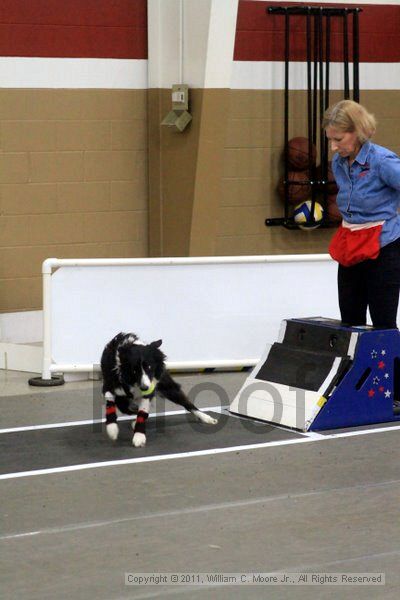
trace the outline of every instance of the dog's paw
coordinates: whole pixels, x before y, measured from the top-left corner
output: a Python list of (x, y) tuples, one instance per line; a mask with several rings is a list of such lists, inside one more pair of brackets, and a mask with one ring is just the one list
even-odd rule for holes
[(106, 431), (109, 438), (113, 441), (117, 440), (119, 433), (119, 428), (117, 424), (118, 423), (110, 423), (106, 425)]
[(146, 443), (146, 435), (143, 433), (139, 432), (135, 432), (132, 441), (133, 446), (138, 447), (144, 447)]
[(207, 414), (204, 414), (205, 419), (203, 422), (210, 425), (215, 425), (218, 423), (218, 419), (214, 418)]
[(198, 420), (202, 422), (203, 423), (211, 425), (216, 425), (219, 421), (206, 413), (204, 413), (198, 410), (194, 412), (194, 413)]

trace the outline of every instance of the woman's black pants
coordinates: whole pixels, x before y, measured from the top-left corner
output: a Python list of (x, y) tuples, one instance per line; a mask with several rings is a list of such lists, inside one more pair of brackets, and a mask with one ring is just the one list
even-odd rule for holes
[(395, 241), (383, 247), (377, 259), (363, 261), (353, 266), (347, 267), (339, 265), (338, 274), (338, 285), (339, 301), (342, 323), (346, 325), (366, 325), (368, 307), (373, 326), (380, 329), (397, 328), (397, 313), (399, 300), (400, 282), (400, 238)]

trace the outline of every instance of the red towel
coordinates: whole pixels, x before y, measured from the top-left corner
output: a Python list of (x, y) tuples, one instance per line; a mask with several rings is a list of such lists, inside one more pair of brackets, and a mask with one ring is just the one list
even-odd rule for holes
[(380, 234), (382, 229), (382, 225), (378, 225), (363, 229), (352, 230), (341, 225), (331, 240), (329, 247), (329, 252), (332, 258), (344, 266), (351, 266), (368, 259), (376, 259), (380, 251)]

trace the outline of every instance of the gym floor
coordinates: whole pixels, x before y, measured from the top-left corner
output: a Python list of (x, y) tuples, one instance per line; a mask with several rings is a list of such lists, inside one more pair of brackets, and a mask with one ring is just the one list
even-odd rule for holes
[[(400, 526), (399, 423), (330, 432), (305, 434), (228, 415), (226, 405), (239, 389), (247, 373), (188, 374), (176, 376), (187, 393), (197, 391), (196, 404), (220, 415), (217, 428), (196, 424), (192, 418), (181, 413), (176, 405), (157, 403), (148, 422), (147, 447), (139, 449), (132, 448), (130, 421), (120, 420), (121, 437), (114, 444), (107, 439), (101, 422), (100, 382), (71, 382), (59, 388), (31, 388), (27, 383), (30, 374), (0, 370), (0, 450), (1, 529), (0, 540), (2, 600), (37, 599), (111, 600), (178, 597), (199, 600), (211, 596), (220, 599), (242, 598), (397, 599), (400, 582)], [(280, 573), (280, 585), (237, 585), (208, 582), (201, 585), (180, 584), (125, 585), (125, 573)], [(323, 574), (344, 573), (385, 573), (385, 585), (333, 585), (320, 578), (316, 585), (290, 585), (282, 583), (282, 573)]]

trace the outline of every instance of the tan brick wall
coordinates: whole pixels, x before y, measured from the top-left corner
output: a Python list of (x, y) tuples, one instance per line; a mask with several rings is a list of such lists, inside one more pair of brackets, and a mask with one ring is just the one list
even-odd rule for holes
[(41, 309), (41, 263), (47, 257), (142, 257), (148, 254), (147, 90), (18, 90), (2, 89), (0, 93), (0, 312)]
[[(41, 309), (41, 263), (47, 257), (148, 257), (148, 221), (149, 217), (147, 115), (148, 92), (128, 90), (4, 90), (0, 90), (0, 312)], [(161, 107), (150, 120), (152, 168), (151, 177), (158, 196), (152, 207), (151, 222), (160, 229), (153, 255), (185, 254), (194, 239), (207, 241), (207, 248), (192, 253), (208, 253), (209, 246), (218, 255), (273, 254), (326, 252), (332, 230), (289, 231), (281, 227), (265, 228), (265, 218), (283, 216), (283, 206), (276, 193), (277, 182), (283, 171), (283, 91), (234, 90), (208, 94), (209, 111), (204, 110), (204, 90), (192, 90), (193, 123), (184, 134), (173, 134), (158, 125), (169, 106), (169, 90), (164, 91), (156, 98)], [(361, 101), (379, 118), (376, 141), (399, 152), (400, 91), (370, 91), (362, 93)], [(292, 92), (290, 135), (305, 135), (306, 93)], [(227, 113), (210, 120), (220, 99), (229, 107)], [(202, 209), (202, 198), (207, 200), (207, 210)], [(202, 147), (202, 161), (199, 169), (199, 151)]]
[[(219, 224), (216, 245), (216, 254), (223, 255), (315, 253), (326, 252), (332, 229), (318, 230), (306, 232), (301, 230), (289, 231), (281, 227), (264, 227), (265, 218), (283, 216), (283, 203), (279, 198), (276, 190), (279, 179), (283, 172), (283, 91), (230, 90), (230, 110), (227, 128), (221, 198), (219, 209)], [(373, 140), (400, 153), (400, 143), (398, 134), (400, 123), (400, 91), (369, 91), (361, 93), (361, 100), (378, 118), (378, 132)], [(306, 113), (307, 92), (299, 91), (290, 93), (290, 136), (307, 134)], [(339, 93), (331, 93), (331, 103), (340, 100)]]

